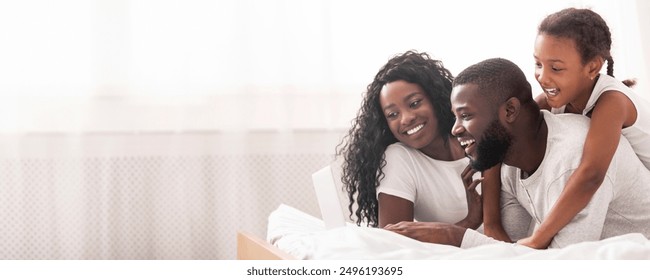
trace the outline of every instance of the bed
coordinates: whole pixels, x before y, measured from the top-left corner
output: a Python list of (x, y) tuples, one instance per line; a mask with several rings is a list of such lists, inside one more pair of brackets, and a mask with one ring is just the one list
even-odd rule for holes
[(243, 231), (237, 231), (237, 259), (242, 260), (294, 260), (295, 258), (277, 247), (250, 233)]
[(452, 246), (420, 242), (382, 229), (356, 226), (352, 224), (338, 228), (326, 230), (323, 221), (287, 205), (281, 205), (269, 215), (268, 231), (265, 239), (243, 232), (238, 233), (238, 259), (275, 260), (305, 260), (382, 259), (389, 260), (399, 259), (404, 260), (437, 259), (530, 259), (534, 260), (557, 259), (619, 259), (650, 260), (650, 240), (637, 232), (593, 242), (583, 242), (560, 249), (534, 250), (524, 246), (506, 243), (487, 245), (469, 249), (462, 249)]

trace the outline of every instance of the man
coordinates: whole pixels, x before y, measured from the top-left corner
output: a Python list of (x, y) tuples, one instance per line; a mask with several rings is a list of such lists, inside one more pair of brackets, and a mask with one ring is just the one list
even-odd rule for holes
[[(542, 221), (561, 193), (569, 177), (578, 166), (589, 126), (589, 119), (580, 115), (570, 114), (554, 115), (546, 111), (541, 111), (533, 99), (530, 85), (521, 70), (512, 62), (498, 58), (483, 61), (467, 68), (456, 77), (451, 97), (452, 110), (458, 118), (451, 132), (460, 140), (474, 168), (481, 171), (501, 163), (501, 209), (503, 226), (511, 239), (515, 241), (529, 235)], [(606, 178), (588, 205), (564, 228), (555, 237), (548, 248), (563, 247), (577, 242), (597, 240), (633, 232), (639, 232), (650, 238), (650, 173), (640, 161), (625, 138), (621, 138), (617, 151), (609, 167)], [(464, 248), (499, 242), (475, 231), (442, 223), (402, 223), (390, 225), (385, 228), (422, 241), (460, 246)]]

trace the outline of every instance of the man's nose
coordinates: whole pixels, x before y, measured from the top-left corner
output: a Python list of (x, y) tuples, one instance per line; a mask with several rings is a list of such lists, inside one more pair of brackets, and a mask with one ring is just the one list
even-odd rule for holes
[(452, 127), (451, 134), (456, 137), (460, 136), (465, 130), (463, 126), (461, 125), (459, 120), (457, 119), (454, 123)]

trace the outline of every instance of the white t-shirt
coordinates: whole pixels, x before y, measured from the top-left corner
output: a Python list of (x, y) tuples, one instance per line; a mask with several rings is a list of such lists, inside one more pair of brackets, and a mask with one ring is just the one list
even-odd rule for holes
[[(608, 75), (601, 74), (582, 113), (585, 116), (591, 112), (596, 105), (597, 101), (604, 92), (612, 90), (619, 91), (628, 97), (635, 106), (637, 113), (637, 118), (633, 125), (626, 128), (622, 129), (622, 135), (626, 137), (635, 152), (647, 168), (650, 169), (650, 101), (635, 93), (632, 89), (628, 87), (620, 81)], [(565, 106), (558, 108), (552, 108), (551, 112), (555, 114), (565, 113)]]
[(377, 196), (381, 193), (393, 195), (414, 202), (414, 219), (423, 222), (438, 222), (455, 223), (465, 218), (467, 214), (467, 203), (465, 191), (461, 178), (461, 173), (469, 163), (469, 159), (465, 158), (454, 161), (443, 161), (433, 159), (418, 150), (398, 142), (389, 146), (385, 152), (386, 166), (382, 169), (385, 175), (377, 189)]
[[(501, 196), (501, 210), (503, 227), (514, 241), (530, 235), (535, 226), (539, 226), (557, 200), (571, 175), (579, 165), (584, 144), (589, 125), (589, 118), (575, 114), (554, 115), (544, 109), (543, 114), (548, 129), (547, 144), (544, 158), (535, 172), (522, 180), (522, 171), (518, 168), (503, 164), (501, 170), (502, 189)], [(650, 238), (650, 173), (635, 154), (627, 140), (622, 136), (603, 182), (586, 207), (576, 215), (572, 221), (555, 236), (549, 248), (559, 248), (583, 241), (593, 241), (624, 234), (638, 232)], [(468, 229), (462, 243), (463, 248), (498, 242)]]

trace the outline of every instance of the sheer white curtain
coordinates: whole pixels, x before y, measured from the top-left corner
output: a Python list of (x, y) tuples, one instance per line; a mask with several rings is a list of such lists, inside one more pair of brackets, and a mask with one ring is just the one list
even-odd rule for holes
[(639, 79), (637, 90), (648, 97), (650, 65), (650, 6), (644, 1), (544, 1), (533, 5), (525, 1), (408, 1), (196, 0), (182, 1), (162, 0), (29, 0), (0, 2), (0, 205), (0, 248), (0, 258), (234, 258), (234, 231), (242, 229), (264, 236), (268, 213), (283, 202), (318, 216), (309, 174), (331, 161), (334, 150), (358, 109), (361, 94), (380, 66), (392, 55), (411, 49), (425, 51), (444, 62), (453, 74), (482, 59), (499, 56), (513, 60), (526, 72), (534, 88), (532, 50), (537, 24), (547, 14), (569, 6), (591, 7), (607, 20), (613, 34), (616, 77)]
[(640, 79), (639, 90), (645, 94), (648, 83), (648, 24), (648, 4), (643, 1), (548, 1), (534, 5), (520, 1), (396, 1), (204, 0), (177, 1), (133, 0), (66, 0), (62, 1), (26, 0), (0, 3), (0, 10), (0, 97), (0, 131), (19, 132), (158, 131), (216, 130), (227, 131), (325, 129), (346, 129), (357, 108), (361, 94), (378, 68), (392, 55), (410, 49), (425, 51), (442, 61), (455, 74), (468, 65), (489, 57), (501, 56), (516, 62), (528, 73), (533, 85), (531, 55), (536, 26), (545, 15), (568, 6), (591, 7), (605, 17), (613, 32), (617, 77)]

